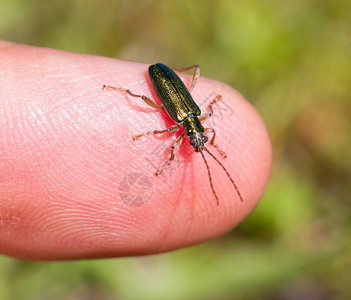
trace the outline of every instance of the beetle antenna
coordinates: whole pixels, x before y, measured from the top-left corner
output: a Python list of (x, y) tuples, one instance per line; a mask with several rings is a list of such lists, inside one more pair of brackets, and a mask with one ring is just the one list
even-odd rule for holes
[[(239, 190), (231, 176), (227, 170), (221, 162), (205, 147), (202, 148), (222, 167), (225, 172), (232, 183), (239, 197), (241, 202), (243, 202), (243, 199)], [(212, 185), (212, 180), (210, 176), (210, 183), (213, 191), (214, 191)], [(209, 174), (210, 174), (208, 166), (206, 161), (205, 158), (204, 158), (206, 165), (208, 169)], [(217, 202), (218, 204), (218, 199), (216, 195)]]
[(209, 166), (208, 167), (208, 163), (202, 151), (199, 151), (201, 154), (206, 166), (208, 173), (210, 185), (214, 195), (216, 199), (217, 205), (218, 207), (219, 205), (219, 200), (217, 195), (214, 189), (213, 182), (212, 183), (212, 178)]

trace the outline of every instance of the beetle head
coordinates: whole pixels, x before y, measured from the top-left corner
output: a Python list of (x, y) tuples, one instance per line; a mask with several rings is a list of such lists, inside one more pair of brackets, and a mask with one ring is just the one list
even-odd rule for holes
[(190, 144), (194, 147), (195, 151), (198, 152), (202, 151), (203, 149), (204, 144), (208, 141), (208, 138), (201, 132), (197, 132), (190, 136), (189, 135), (190, 140)]

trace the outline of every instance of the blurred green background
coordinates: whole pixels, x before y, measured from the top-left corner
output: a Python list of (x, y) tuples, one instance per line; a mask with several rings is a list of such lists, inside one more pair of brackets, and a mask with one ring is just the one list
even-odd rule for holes
[(260, 205), (241, 225), (226, 236), (202, 245), (165, 254), (146, 257), (73, 262), (45, 263), (27, 262), (4, 257), (0, 258), (0, 299), (189, 299), (288, 299), (351, 299), (351, 224), (350, 220), (351, 170), (351, 0), (303, 0), (289, 1), (249, 0), (177, 1), (59, 0), (0, 0), (0, 38), (22, 43), (150, 63), (161, 61), (178, 68), (200, 63), (202, 75), (223, 81), (239, 90), (257, 109), (267, 125), (274, 148), (274, 171), (269, 185)]

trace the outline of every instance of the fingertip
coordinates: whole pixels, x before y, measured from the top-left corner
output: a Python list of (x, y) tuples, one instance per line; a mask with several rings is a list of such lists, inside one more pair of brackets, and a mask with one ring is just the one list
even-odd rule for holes
[[(230, 87), (208, 79), (200, 78), (193, 94), (196, 103), (201, 104), (204, 112), (213, 91), (223, 96), (219, 109), (208, 123), (219, 131), (215, 141), (222, 145), (228, 156), (223, 162), (243, 195), (244, 202), (240, 201), (223, 170), (213, 160), (209, 162), (219, 201), (213, 195), (203, 161), (185, 139), (170, 167), (160, 175), (153, 172), (169, 158), (169, 147), (175, 137), (170, 132), (161, 137), (146, 137), (134, 143), (131, 136), (144, 131), (162, 129), (174, 124), (165, 112), (146, 107), (143, 102), (135, 101), (121, 91), (108, 91), (104, 86), (110, 85), (124, 87), (153, 98), (159, 103), (147, 74), (147, 65), (48, 49), (14, 45), (18, 49), (6, 57), (9, 75), (8, 80), (9, 85), (0, 85), (5, 94), (11, 95), (11, 108), (1, 118), (8, 121), (8, 125), (0, 128), (1, 135), (13, 143), (0, 144), (5, 155), (4, 165), (12, 163), (12, 173), (4, 176), (3, 194), (11, 197), (2, 203), (8, 209), (9, 220), (0, 231), (0, 243), (4, 253), (20, 257), (40, 259), (65, 259), (83, 257), (114, 256), (155, 253), (192, 245), (215, 237), (231, 229), (253, 209), (262, 194), (270, 173), (271, 163), (271, 149), (267, 132), (262, 121), (252, 106)], [(14, 207), (10, 206), (16, 198), (22, 201)], [(181, 75), (188, 84), (192, 76)], [(11, 214), (19, 221), (13, 227)], [(19, 123), (24, 130), (12, 131)], [(22, 113), (21, 119), (16, 119), (18, 110)]]

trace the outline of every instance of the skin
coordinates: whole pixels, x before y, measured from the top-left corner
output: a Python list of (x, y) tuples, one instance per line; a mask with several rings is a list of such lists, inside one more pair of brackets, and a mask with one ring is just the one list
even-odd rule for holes
[[(217, 129), (216, 143), (228, 154), (225, 160), (207, 142), (207, 148), (223, 163), (239, 188), (244, 200), (240, 202), (235, 190), (221, 167), (210, 156), (206, 156), (212, 175), (212, 180), (220, 201), (218, 207), (210, 186), (207, 170), (200, 154), (195, 152), (185, 137), (174, 160), (161, 176), (154, 176), (154, 171), (168, 159), (170, 145), (181, 132), (145, 137), (137, 141), (132, 140), (132, 135), (155, 129), (164, 129), (174, 124), (165, 111), (151, 108), (140, 99), (131, 97), (120, 91), (102, 91), (103, 84), (129, 88), (134, 93), (147, 95), (157, 103), (161, 103), (153, 90), (147, 71), (148, 65), (100, 57), (1, 42), (0, 51), (0, 252), (13, 257), (34, 260), (56, 260), (139, 255), (163, 252), (207, 241), (228, 232), (240, 222), (254, 209), (263, 193), (271, 172), (272, 159), (271, 146), (265, 126), (256, 111), (238, 92), (219, 82), (201, 77), (192, 93), (196, 103), (205, 103), (201, 107), (203, 113), (207, 112), (206, 106), (217, 93), (223, 96), (223, 103), (214, 106), (215, 115), (203, 125)], [(130, 194), (120, 182), (126, 182), (127, 176), (136, 172), (140, 184), (130, 187)], [(143, 205), (133, 206), (125, 202), (128, 195), (142, 195)], [(179, 73), (188, 88), (193, 76)], [(148, 193), (143, 199), (143, 185)]]

